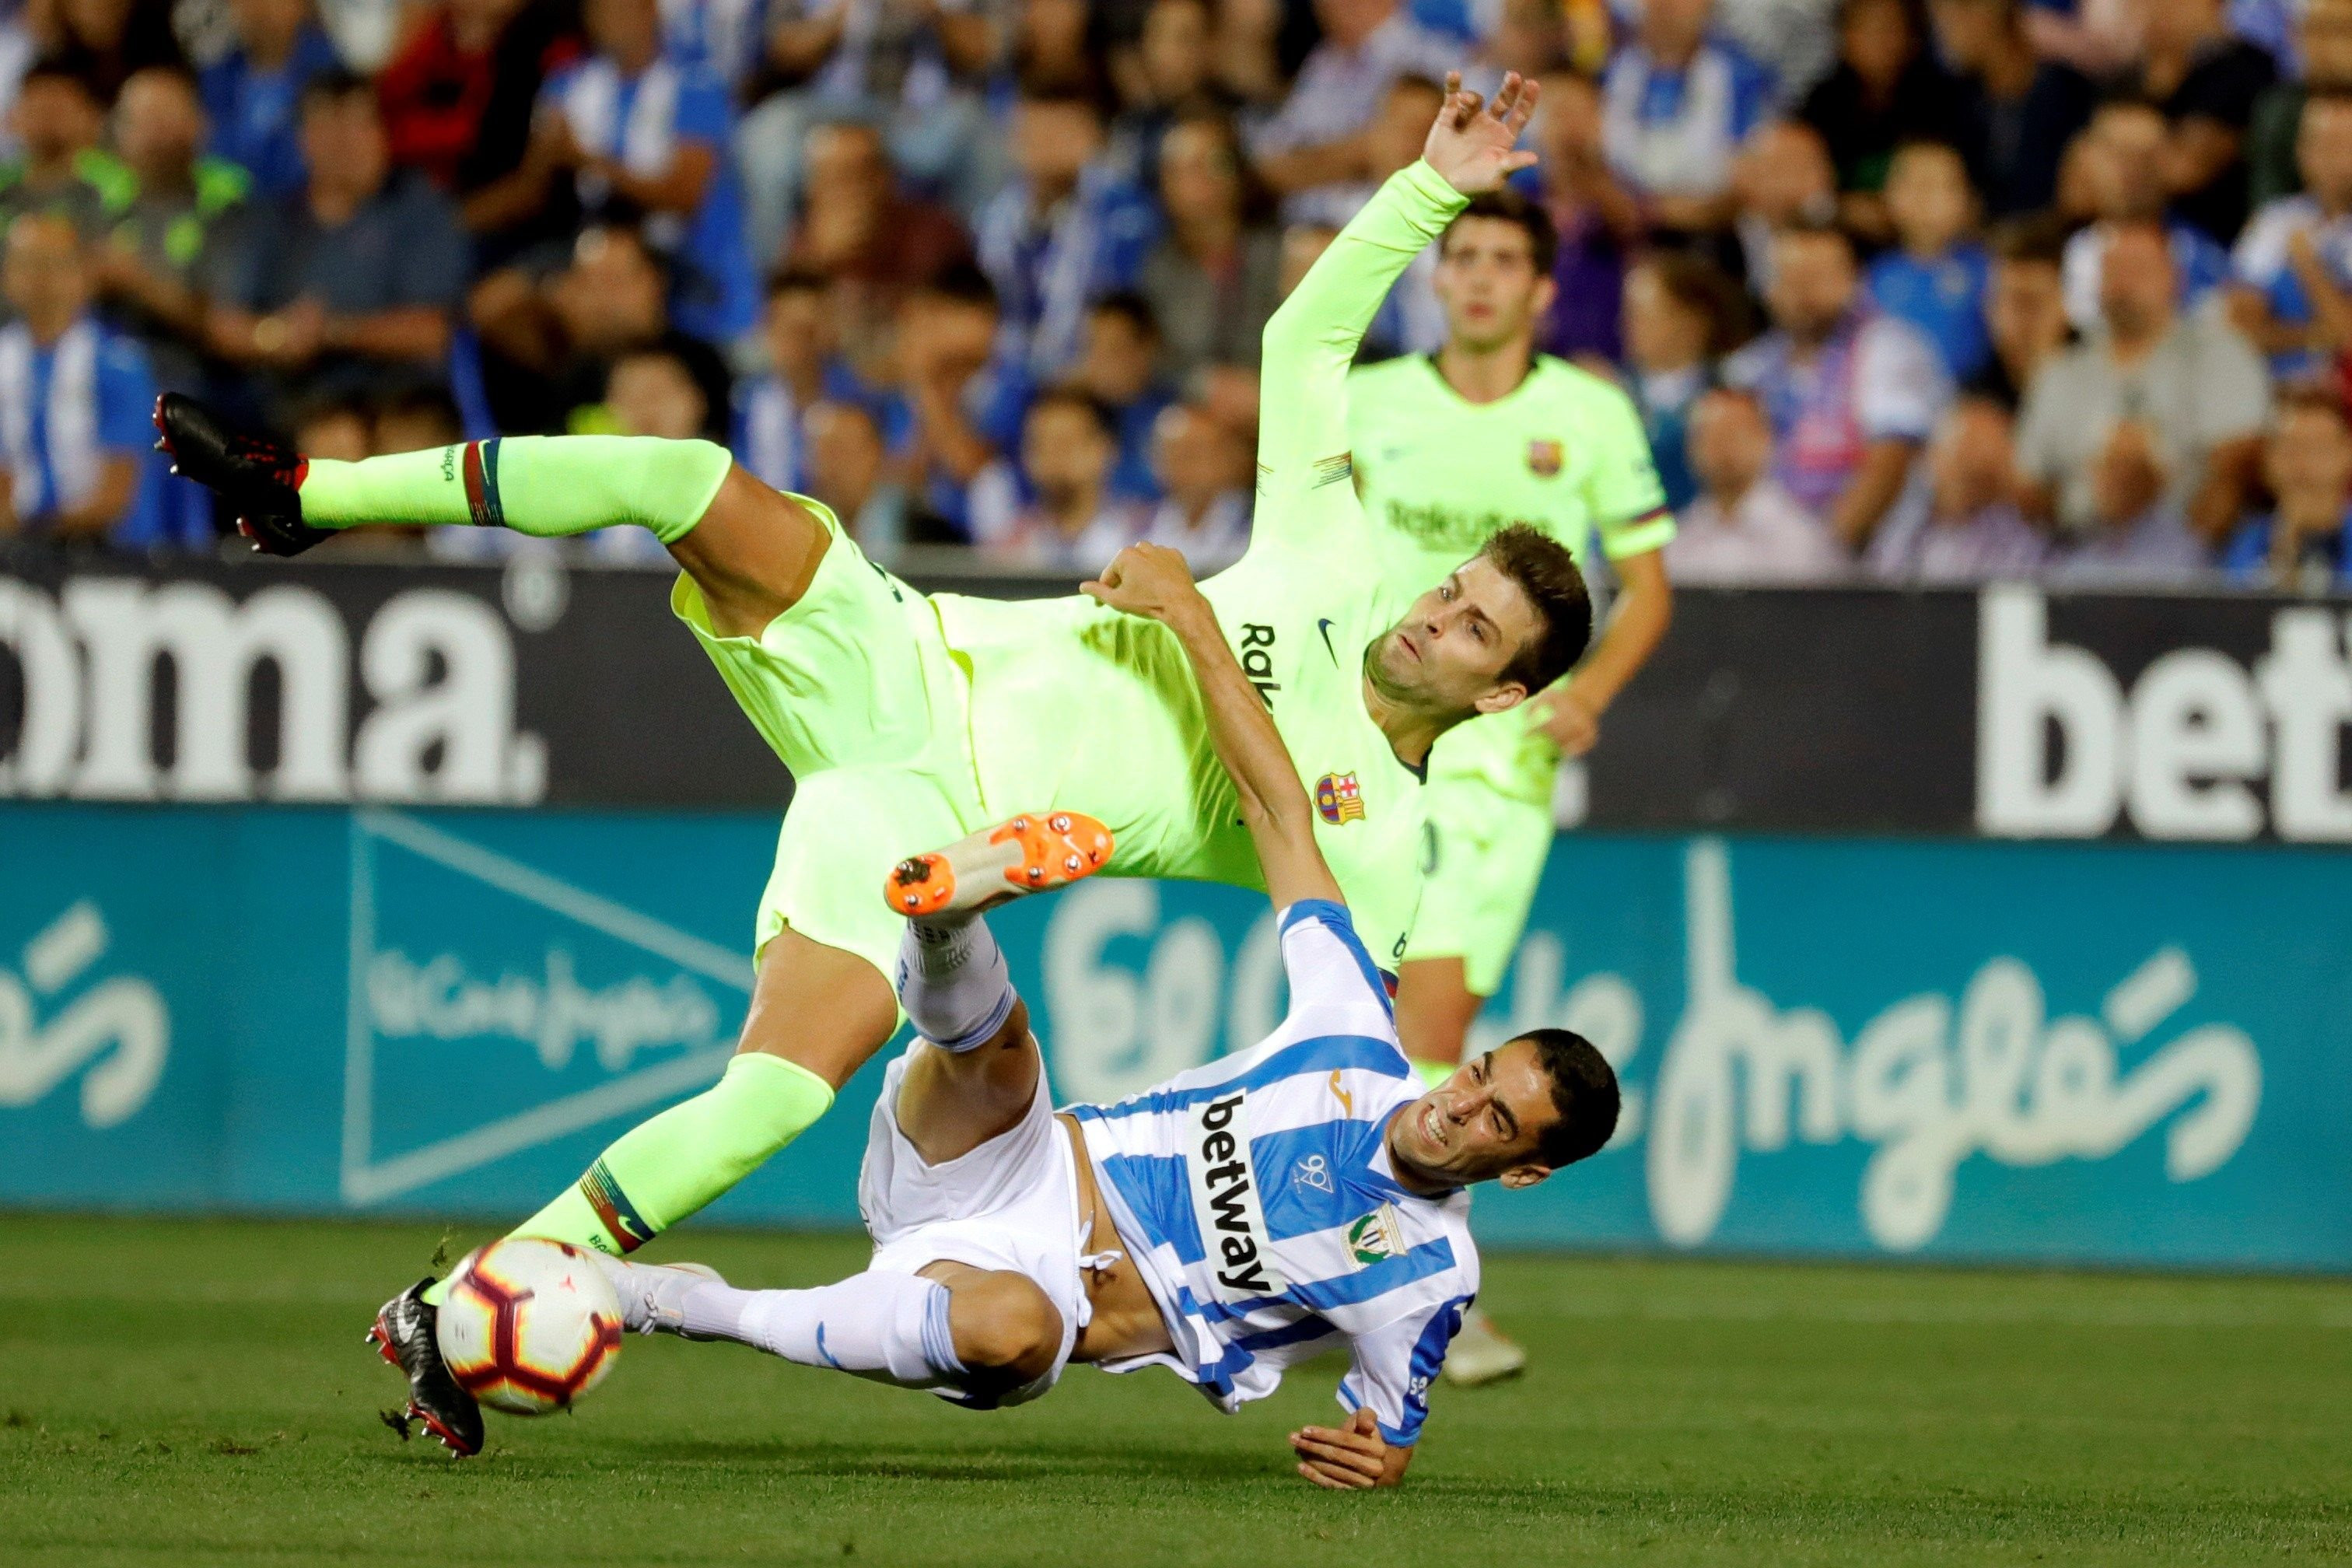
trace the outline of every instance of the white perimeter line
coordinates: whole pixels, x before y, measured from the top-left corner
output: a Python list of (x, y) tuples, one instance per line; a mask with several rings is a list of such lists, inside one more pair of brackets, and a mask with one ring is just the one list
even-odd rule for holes
[(379, 810), (362, 810), (355, 815), (362, 828), (420, 856), (662, 957), (684, 968), (748, 994), (752, 987), (752, 965), (744, 955), (686, 933), (621, 905), (400, 814)]

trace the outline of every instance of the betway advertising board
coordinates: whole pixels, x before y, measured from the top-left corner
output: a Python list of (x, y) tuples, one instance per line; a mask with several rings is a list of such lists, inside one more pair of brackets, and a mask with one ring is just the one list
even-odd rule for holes
[[(1479, 1028), (1489, 1040), (1539, 1023), (1580, 1028), (1616, 1062), (1628, 1091), (1624, 1124), (1609, 1150), (1530, 1193), (1481, 1193), (1476, 1225), (1490, 1244), (2288, 1269), (2352, 1268), (2352, 1089), (2342, 1068), (2352, 996), (2352, 915), (2337, 853), (2289, 847), (1985, 844), (1589, 833), (1563, 836), (1548, 868), (1526, 946)], [(496, 1217), (529, 1213), (631, 1122), (711, 1081), (726, 1060), (750, 994), (750, 918), (773, 842), (769, 816), (50, 805), (0, 805), (0, 1203)], [(1011, 908), (997, 920), (1065, 1100), (1112, 1099), (1260, 1037), (1281, 1015), (1285, 985), (1264, 901), (1234, 889), (1104, 879)], [(856, 1174), (878, 1069), (868, 1068), (820, 1125), (712, 1211), (713, 1222), (854, 1226)]]
[[(2329, 844), (2352, 843), (2352, 778), (2344, 742), (2352, 720), (2352, 604), (2249, 597), (2052, 595), (2006, 585), (1977, 593), (1683, 592), (1671, 637), (1606, 719), (1601, 748), (1567, 771), (1564, 819), (1602, 827)], [(667, 574), (574, 569), (549, 552), (519, 556), (505, 568), (205, 564), (145, 571), (89, 565), (21, 551), (0, 554), (0, 800), (779, 808), (791, 785), (667, 605)], [(1026, 595), (1068, 588), (1048, 580), (956, 582), (959, 590)]]

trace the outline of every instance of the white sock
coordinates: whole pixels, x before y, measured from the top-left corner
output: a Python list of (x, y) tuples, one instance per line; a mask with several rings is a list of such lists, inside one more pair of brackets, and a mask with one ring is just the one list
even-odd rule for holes
[(691, 1337), (730, 1339), (808, 1366), (827, 1367), (914, 1389), (959, 1384), (968, 1373), (954, 1353), (949, 1318), (950, 1292), (936, 1280), (914, 1275), (868, 1272), (814, 1289), (745, 1291), (713, 1281), (688, 1291), (682, 1304), (685, 1332)]
[(898, 969), (898, 989), (902, 1005), (919, 1035), (945, 1050), (962, 1053), (982, 1045), (1001, 1028), (1016, 1001), (1004, 958), (983, 918), (976, 916), (951, 921), (910, 920), (902, 937)]

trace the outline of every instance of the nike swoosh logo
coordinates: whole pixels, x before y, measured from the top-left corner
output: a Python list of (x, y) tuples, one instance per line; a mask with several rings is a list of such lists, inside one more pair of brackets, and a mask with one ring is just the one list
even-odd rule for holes
[(1320, 618), (1318, 622), (1318, 629), (1327, 647), (1327, 651), (1330, 656), (1335, 665), (1337, 664), (1336, 651), (1331, 643), (1330, 631), (1333, 622), (1328, 618)]

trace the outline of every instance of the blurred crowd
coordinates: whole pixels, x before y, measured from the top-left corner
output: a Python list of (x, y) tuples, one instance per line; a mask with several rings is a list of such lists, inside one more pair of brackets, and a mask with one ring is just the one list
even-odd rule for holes
[[(2352, 342), (2352, 0), (19, 0), (0, 16), (5, 324), (0, 327), (0, 531), (128, 551), (216, 549), (220, 519), (147, 452), (155, 389), (194, 391), (329, 458), (410, 449), (498, 433), (616, 432), (719, 438), (764, 479), (826, 500), (880, 559), (913, 544), (963, 544), (1012, 565), (1091, 569), (1129, 540), (1158, 539), (1213, 568), (1247, 543), (1260, 330), (1279, 300), (1379, 181), (1414, 158), (1450, 68), (1482, 86), (1516, 68), (1544, 86), (1526, 190), (1559, 231), (1542, 348), (1622, 381), (1642, 411), (1682, 527), (1667, 563), (1680, 582), (1946, 583), (2027, 574), (2079, 584), (2352, 585), (2344, 527), (2352, 468), (2342, 374)], [(1368, 356), (1433, 352), (1449, 331), (1424, 257), (1397, 287), (1367, 341)], [(503, 539), (445, 530), (375, 548), (492, 554)], [(616, 531), (583, 547), (611, 561), (660, 559), (651, 537)]]

